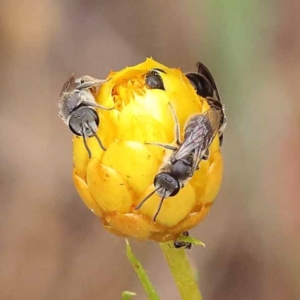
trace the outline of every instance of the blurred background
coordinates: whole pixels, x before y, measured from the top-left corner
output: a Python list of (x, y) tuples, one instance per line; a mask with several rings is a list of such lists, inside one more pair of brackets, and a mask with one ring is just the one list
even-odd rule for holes
[[(99, 221), (84, 205), (75, 191), (72, 181), (72, 135), (58, 117), (57, 101), (62, 85), (71, 73), (86, 74), (101, 78), (106, 76), (110, 70), (118, 70), (141, 62), (149, 56), (170, 67), (179, 67), (186, 71), (196, 71), (195, 63), (201, 59), (213, 73), (226, 109), (228, 122), (223, 149), (225, 172), (222, 187), (209, 216), (190, 233), (206, 243), (206, 248), (195, 247), (188, 253), (198, 273), (204, 300), (263, 299), (300, 299), (300, 220), (299, 216), (300, 170), (300, 108), (298, 91), (300, 63), (300, 1), (211, 0), (121, 1), (70, 1), (36, 0), (20, 1), (2, 0), (0, 6), (0, 46), (1, 91), (0, 98), (0, 141), (0, 299), (53, 299), (74, 300), (119, 299), (122, 290), (131, 290), (138, 293), (135, 299), (146, 299), (135, 274), (125, 256), (124, 240), (106, 233)], [(158, 245), (152, 242), (132, 242), (134, 251), (146, 268), (162, 299), (180, 299)]]

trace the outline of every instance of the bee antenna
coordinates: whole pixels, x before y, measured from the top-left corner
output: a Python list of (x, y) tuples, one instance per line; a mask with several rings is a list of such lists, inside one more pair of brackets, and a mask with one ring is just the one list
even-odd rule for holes
[(88, 105), (86, 106), (91, 106), (97, 108), (99, 108), (103, 110), (112, 110), (116, 107), (112, 107), (108, 108), (103, 106), (96, 103), (88, 102), (89, 101), (84, 101), (81, 103)]
[(159, 187), (154, 190), (141, 201), (135, 208), (135, 210), (136, 210), (140, 209), (145, 202), (156, 192), (163, 187)]
[(100, 85), (108, 81), (109, 80), (104, 80), (96, 79), (96, 80), (85, 82), (82, 83), (77, 86), (77, 89), (82, 89), (91, 88), (95, 86)]
[(92, 132), (93, 132), (94, 136), (99, 144), (102, 150), (105, 151), (107, 150), (102, 143), (100, 139), (96, 133), (88, 123), (88, 125), (89, 127)]
[(86, 149), (88, 153), (89, 159), (91, 159), (92, 153), (91, 155), (91, 150), (89, 148), (87, 144), (86, 137), (86, 132), (84, 126), (82, 126), (83, 132), (83, 141)]
[(156, 219), (161, 209), (163, 202), (166, 197), (166, 191), (165, 189), (164, 193), (163, 197), (162, 197), (158, 208), (156, 213), (155, 214), (153, 218), (153, 221), (156, 222)]

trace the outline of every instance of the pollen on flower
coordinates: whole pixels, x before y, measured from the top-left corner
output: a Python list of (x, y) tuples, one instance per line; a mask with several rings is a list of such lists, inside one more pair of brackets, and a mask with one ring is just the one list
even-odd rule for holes
[[(115, 106), (114, 110), (109, 111), (99, 110), (100, 122), (98, 130), (100, 137), (107, 150), (103, 152), (94, 137), (87, 140), (93, 158), (88, 158), (82, 138), (73, 138), (74, 184), (79, 194), (85, 203), (96, 215), (100, 217), (105, 228), (116, 235), (141, 239), (151, 239), (157, 241), (175, 240), (181, 233), (196, 226), (207, 214), (220, 187), (223, 169), (222, 159), (217, 136), (210, 147), (210, 156), (208, 160), (200, 162), (200, 168), (176, 196), (166, 198), (154, 223), (153, 218), (159, 205), (160, 198), (156, 193), (145, 202), (141, 209), (135, 209), (138, 204), (150, 193), (154, 190), (153, 181), (163, 164), (173, 152), (147, 143), (156, 142), (176, 145), (174, 133), (174, 120), (169, 103), (174, 107), (180, 124), (181, 134), (188, 118), (194, 114), (203, 112), (210, 107), (204, 99), (197, 95), (193, 87), (185, 76), (180, 70), (169, 68), (151, 59), (147, 59), (144, 63), (115, 72), (111, 72), (108, 76), (110, 80), (102, 85), (96, 97), (96, 101), (101, 105), (108, 107)], [(165, 90), (149, 88), (145, 83), (145, 77), (152, 68), (158, 68), (164, 71), (161, 75)]]
[(143, 96), (145, 93), (145, 89), (144, 76), (139, 75), (141, 76), (136, 76), (132, 78), (124, 79), (119, 80), (112, 89), (111, 94), (112, 95), (115, 106), (116, 109), (121, 110), (134, 99), (136, 95)]

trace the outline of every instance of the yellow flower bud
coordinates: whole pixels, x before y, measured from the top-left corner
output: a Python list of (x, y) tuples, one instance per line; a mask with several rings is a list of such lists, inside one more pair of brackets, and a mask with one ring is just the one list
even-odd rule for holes
[[(223, 170), (222, 157), (220, 151), (218, 134), (210, 147), (210, 154), (209, 159), (200, 163), (200, 168), (180, 191), (177, 195), (165, 199), (155, 222), (153, 220), (161, 198), (155, 193), (139, 210), (134, 209), (154, 188), (153, 181), (161, 166), (173, 152), (154, 145), (145, 144), (151, 142), (170, 144), (175, 143), (174, 128), (174, 119), (169, 104), (170, 102), (174, 108), (179, 119), (181, 134), (187, 121), (193, 114), (205, 112), (210, 107), (205, 99), (197, 95), (194, 89), (184, 74), (178, 69), (171, 69), (149, 58), (144, 62), (138, 65), (126, 68), (118, 72), (111, 72), (108, 76), (109, 81), (102, 85), (96, 97), (97, 103), (105, 107), (116, 107), (109, 111), (97, 109), (100, 120), (99, 128), (97, 133), (107, 151), (101, 149), (95, 137), (88, 138), (87, 142), (92, 154), (90, 160), (81, 136), (73, 136), (73, 156), (74, 166), (73, 177), (75, 186), (80, 196), (88, 207), (102, 220), (104, 227), (112, 233), (121, 236), (160, 241), (174, 240), (184, 231), (191, 229), (205, 218), (220, 188)], [(149, 88), (145, 83), (145, 76), (152, 68), (158, 68), (166, 72), (160, 73), (165, 90)]]

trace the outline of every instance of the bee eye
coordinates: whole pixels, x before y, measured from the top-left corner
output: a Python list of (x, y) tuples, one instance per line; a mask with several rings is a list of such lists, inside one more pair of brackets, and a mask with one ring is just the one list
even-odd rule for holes
[(145, 78), (145, 82), (147, 86), (153, 89), (158, 89), (165, 90), (162, 78), (161, 77), (159, 74), (159, 72), (165, 73), (166, 72), (160, 69), (152, 69), (146, 76)]
[(214, 90), (212, 86), (205, 77), (195, 73), (187, 73), (186, 76), (195, 89), (198, 95), (205, 98), (208, 97), (213, 97), (214, 95)]

